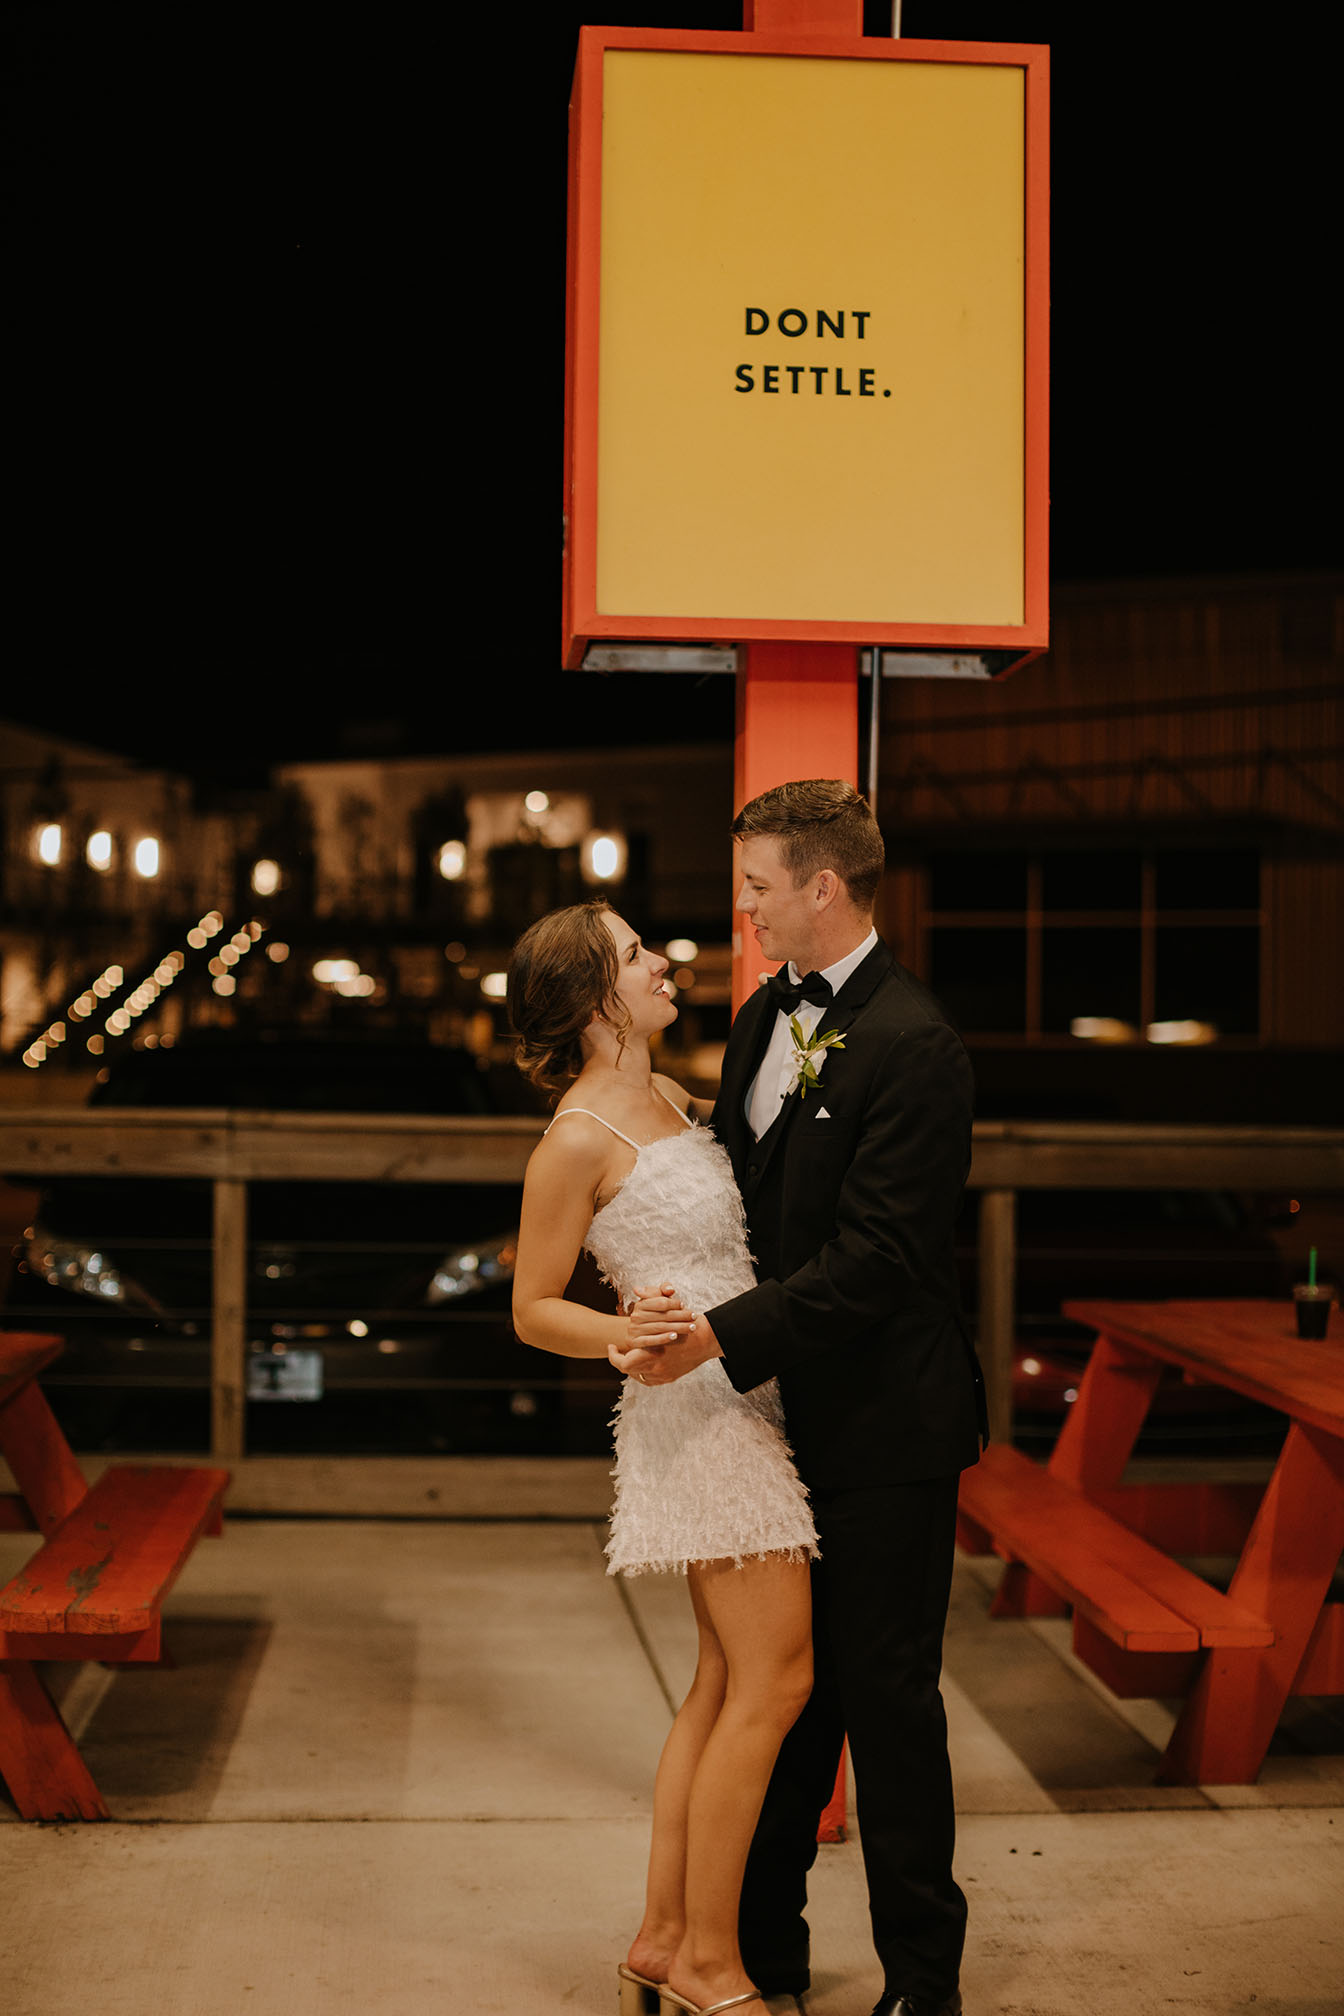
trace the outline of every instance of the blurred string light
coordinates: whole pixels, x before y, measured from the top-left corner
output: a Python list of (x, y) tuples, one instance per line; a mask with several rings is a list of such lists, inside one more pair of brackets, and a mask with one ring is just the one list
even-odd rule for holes
[(550, 809), (550, 800), (548, 794), (539, 790), (535, 790), (526, 794), (524, 801), (525, 807), (528, 812), (535, 815), (542, 814)]
[(109, 964), (88, 989), (74, 999), (67, 1008), (65, 1018), (54, 1020), (43, 1033), (32, 1041), (22, 1055), (22, 1062), (30, 1068), (36, 1068), (55, 1050), (65, 1042), (67, 1035), (67, 1021), (77, 1024), (93, 1015), (100, 1004), (118, 991), (123, 984), (124, 974), (119, 964)]
[(253, 919), (233, 933), (231, 937), (208, 962), (208, 970), (213, 974), (212, 983), (213, 991), (225, 999), (235, 993), (237, 982), (232, 969), (249, 953), (264, 934), (265, 927), (257, 920)]
[(461, 840), (452, 840), (447, 842), (440, 848), (437, 859), (438, 871), (442, 878), (452, 881), (462, 878), (466, 866), (466, 846)]
[(38, 859), (46, 866), (55, 866), (60, 863), (63, 849), (63, 830), (61, 824), (52, 822), (43, 825), (37, 830), (36, 841), (36, 851)]
[(666, 941), (665, 949), (666, 955), (671, 962), (688, 963), (694, 961), (699, 956), (699, 947), (697, 942), (689, 938), (672, 938)]
[(136, 842), (133, 852), (133, 864), (136, 874), (143, 879), (155, 879), (160, 872), (161, 852), (159, 840), (151, 836), (144, 836)]
[(257, 861), (253, 866), (251, 878), (251, 886), (255, 894), (263, 896), (270, 896), (276, 893), (280, 886), (281, 878), (281, 871), (278, 863), (271, 859), (265, 858)]
[[(93, 1056), (105, 1053), (105, 1039), (125, 1035), (174, 983), (186, 967), (188, 955), (176, 948), (165, 955), (106, 1017), (101, 1032), (95, 1031), (86, 1038), (86, 1047)], [(65, 1018), (53, 1022), (23, 1053), (22, 1062), (36, 1069), (67, 1040), (67, 1021), (77, 1024), (90, 1019), (125, 985), (123, 967), (112, 963), (68, 1006)], [(229, 970), (264, 935), (265, 927), (254, 918), (238, 929), (210, 962), (216, 992), (226, 996), (235, 992), (236, 982)], [(212, 908), (185, 936), (191, 950), (202, 950), (224, 930), (224, 917), (220, 911)], [(229, 981), (226, 987), (219, 984), (221, 978)], [(160, 1039), (166, 1044), (172, 1040), (167, 1036)]]
[(86, 845), (86, 859), (89, 866), (100, 872), (107, 872), (113, 864), (114, 852), (113, 836), (108, 830), (100, 829), (90, 835)]
[(480, 980), (480, 990), (487, 998), (501, 1000), (507, 997), (507, 973), (500, 971), (485, 973)]

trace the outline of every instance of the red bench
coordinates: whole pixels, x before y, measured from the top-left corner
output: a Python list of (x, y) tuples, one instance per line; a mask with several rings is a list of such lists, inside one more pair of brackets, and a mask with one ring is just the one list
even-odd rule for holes
[(1074, 1614), (1074, 1650), (1120, 1695), (1158, 1695), (1184, 1691), (1201, 1652), (1214, 1649), (1227, 1656), (1274, 1645), (1273, 1625), (1178, 1563), (1102, 1506), (1007, 1445), (992, 1444), (960, 1481), (958, 1541), (971, 1554), (998, 1553), (1009, 1565), (993, 1605), (994, 1615)]
[(118, 1464), (89, 1488), (37, 1384), (37, 1375), (64, 1348), (58, 1337), (0, 1333), (0, 1447), (20, 1488), (0, 1496), (0, 1529), (40, 1531), (48, 1537), (20, 1571), (0, 1591), (0, 1776), (23, 1819), (107, 1818), (107, 1808), (33, 1662), (83, 1660), (150, 1664), (162, 1660), (160, 1609), (199, 1537), (222, 1530), (222, 1501), (231, 1477), (225, 1469)]

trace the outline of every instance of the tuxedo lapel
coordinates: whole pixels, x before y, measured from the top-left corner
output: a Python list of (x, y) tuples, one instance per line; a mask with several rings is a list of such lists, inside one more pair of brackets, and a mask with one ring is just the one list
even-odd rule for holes
[(889, 948), (880, 939), (869, 954), (841, 988), (830, 1009), (824, 1012), (818, 1027), (819, 1032), (837, 1029), (843, 1034), (851, 1025), (860, 1011), (866, 1004), (880, 981), (895, 963)]
[[(847, 1032), (894, 961), (889, 949), (880, 940), (842, 987), (830, 1007), (823, 1012), (815, 1033)], [(753, 1146), (746, 1128), (746, 1152), (742, 1159), (751, 1166), (743, 1191), (757, 1188), (803, 1099), (801, 1083), (786, 1096), (771, 1126)], [(754, 1077), (773, 1025), (773, 1014), (762, 1018), (766, 1028), (754, 1048), (755, 1064), (750, 1075)], [(829, 1081), (842, 1066), (843, 1049), (828, 1054), (823, 1074)], [(741, 1184), (742, 1173), (735, 1156), (734, 1163)]]
[(759, 1069), (774, 1023), (774, 1012), (762, 987), (739, 1011), (727, 1046), (718, 1104), (720, 1138), (728, 1151), (739, 1186), (743, 1188), (747, 1158), (754, 1143), (744, 1110), (747, 1093)]

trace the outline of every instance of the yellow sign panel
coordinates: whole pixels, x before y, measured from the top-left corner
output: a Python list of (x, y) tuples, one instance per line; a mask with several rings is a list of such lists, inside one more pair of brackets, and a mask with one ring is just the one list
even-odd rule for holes
[(1009, 64), (862, 61), (610, 48), (603, 51), (600, 317), (598, 342), (596, 612), (608, 616), (937, 625), (1020, 625), (1024, 620), (1024, 71)]

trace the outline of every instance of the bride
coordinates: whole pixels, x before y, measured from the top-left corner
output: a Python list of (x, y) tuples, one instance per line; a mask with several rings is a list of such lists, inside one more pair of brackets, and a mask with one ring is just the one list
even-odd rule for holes
[[(608, 1545), (609, 1573), (684, 1572), (699, 1636), (696, 1675), (664, 1745), (655, 1783), (652, 1840), (643, 1920), (619, 1972), (621, 2016), (701, 2016), (759, 2001), (742, 1964), (736, 1932), (745, 1859), (776, 1753), (812, 1689), (809, 1560), (817, 1551), (812, 1515), (785, 1441), (775, 1382), (739, 1395), (716, 1359), (667, 1386), (625, 1381), (615, 1418), (616, 1496)], [(684, 1312), (710, 1307), (754, 1285), (743, 1214), (726, 1153), (692, 1115), (685, 1090), (652, 1069), (649, 1037), (673, 1023), (677, 1012), (663, 980), (669, 963), (601, 902), (554, 911), (533, 925), (515, 947), (507, 992), (519, 1066), (536, 1083), (562, 1096), (526, 1174), (513, 1297), (514, 1328), (525, 1343), (566, 1356), (605, 1359), (610, 1348), (657, 1345), (685, 1330)], [(603, 1315), (563, 1299), (581, 1248), (591, 1253), (626, 1313)]]

